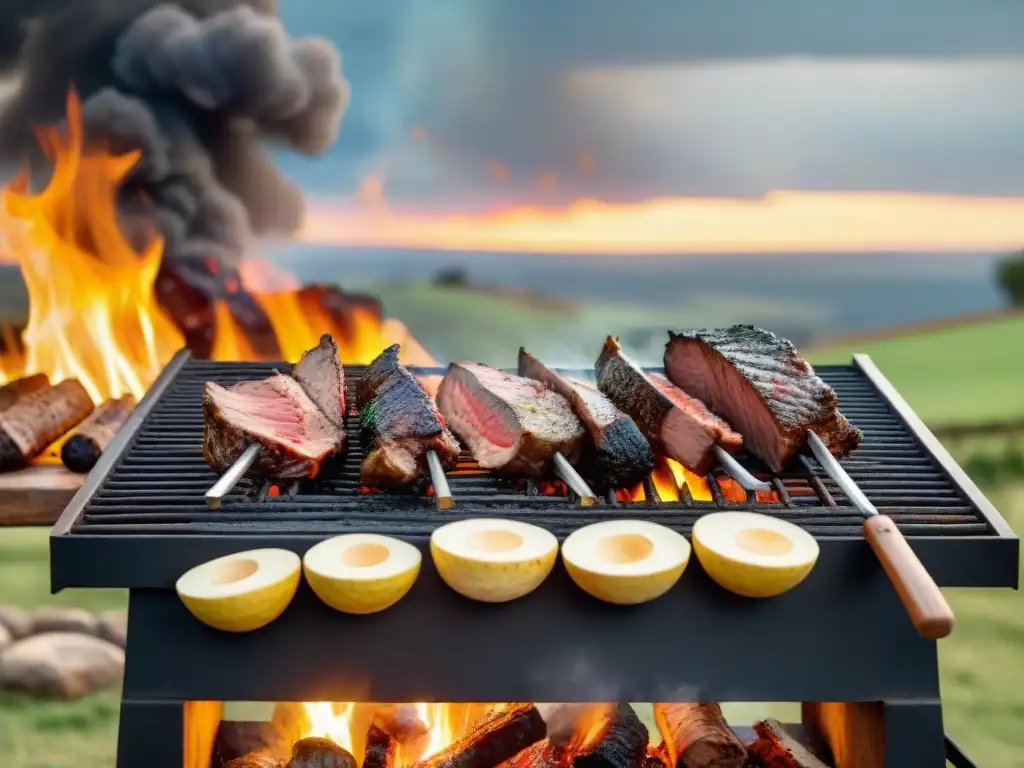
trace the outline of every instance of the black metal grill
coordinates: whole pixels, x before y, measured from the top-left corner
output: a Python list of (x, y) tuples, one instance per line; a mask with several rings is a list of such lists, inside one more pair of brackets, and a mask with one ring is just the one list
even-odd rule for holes
[[(274, 364), (211, 363), (189, 359), (181, 367), (70, 529), (71, 534), (327, 534), (362, 531), (425, 537), (439, 524), (471, 515), (511, 517), (538, 523), (561, 537), (584, 524), (614, 517), (639, 516), (686, 531), (701, 514), (718, 509), (753, 509), (795, 522), (819, 537), (859, 535), (862, 518), (812, 457), (802, 455), (784, 473), (770, 476), (777, 502), (759, 501), (751, 492), (743, 502), (726, 500), (718, 475), (709, 476), (712, 501), (693, 500), (684, 485), (679, 500), (661, 500), (650, 478), (644, 484), (646, 502), (622, 502), (611, 489), (593, 507), (581, 508), (578, 499), (563, 486), (553, 485), (561, 494), (550, 495), (552, 484), (501, 480), (479, 468), (467, 453), (449, 478), (456, 509), (437, 511), (425, 485), (403, 493), (369, 493), (359, 487), (360, 452), (355, 414), (349, 417), (348, 451), (328, 477), (295, 486), (274, 497), (245, 479), (217, 512), (208, 510), (202, 496), (217, 477), (201, 458), (202, 384), (210, 379), (226, 385), (271, 374)], [(907, 536), (977, 536), (993, 533), (985, 516), (937, 462), (868, 375), (857, 365), (819, 367), (818, 372), (837, 391), (844, 414), (865, 433), (864, 443), (842, 463), (879, 511), (892, 517)], [(766, 467), (753, 457), (739, 455), (740, 461), (758, 476), (769, 477)], [(349, 385), (362, 374), (362, 367), (348, 366)], [(441, 374), (441, 369), (416, 369), (417, 374)]]

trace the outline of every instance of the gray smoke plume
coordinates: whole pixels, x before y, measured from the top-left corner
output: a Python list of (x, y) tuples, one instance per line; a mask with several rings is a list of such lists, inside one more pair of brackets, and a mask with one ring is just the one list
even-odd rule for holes
[(166, 240), (164, 262), (157, 293), (186, 330), (209, 324), (209, 304), (215, 298), (234, 298), (243, 322), (260, 324), (254, 303), (233, 297), (238, 283), (234, 269), (255, 235), (293, 232), (300, 223), (303, 207), (300, 188), (280, 175), (268, 155), (268, 145), (279, 144), (308, 155), (321, 155), (335, 140), (349, 95), (338, 52), (329, 40), (317, 37), (291, 38), (275, 15), (275, 0), (186, 0), (172, 5), (140, 0), (15, 0), (0, 12), (0, 68), (20, 76), (20, 87), (0, 115), (0, 156), (7, 161), (20, 161), (35, 154), (32, 125), (63, 121), (68, 88), (73, 85), (82, 99), (86, 141), (102, 141), (114, 152), (141, 150), (143, 157), (123, 187), (119, 206), (122, 227), (129, 236), (151, 232), (154, 224)]

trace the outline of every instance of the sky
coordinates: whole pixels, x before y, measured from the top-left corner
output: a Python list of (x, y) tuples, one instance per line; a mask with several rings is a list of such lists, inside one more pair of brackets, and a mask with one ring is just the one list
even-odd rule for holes
[(755, 5), (737, 0), (635, 0), (552, 0), (526, 3), (504, 0), (386, 0), (315, 7), (314, 0), (282, 2), (285, 25), (295, 34), (324, 33), (340, 47), (353, 98), (339, 142), (325, 161), (288, 161), (288, 167), (321, 195), (350, 195), (360, 188), (395, 203), (454, 207), (501, 205), (524, 200), (555, 206), (583, 196), (614, 202), (665, 196), (757, 197), (773, 190), (877, 190), (981, 196), (1024, 196), (1024, 4), (1007, 0), (863, 0), (857, 3), (825, 3), (820, 0), (776, 0)]

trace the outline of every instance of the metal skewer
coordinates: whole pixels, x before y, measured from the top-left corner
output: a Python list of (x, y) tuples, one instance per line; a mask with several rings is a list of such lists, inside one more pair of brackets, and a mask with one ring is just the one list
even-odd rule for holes
[(581, 506), (593, 506), (596, 501), (596, 495), (583, 478), (579, 475), (575, 469), (560, 452), (555, 452), (554, 457), (554, 470), (561, 480), (579, 496)]
[(440, 460), (435, 451), (429, 450), (426, 456), (437, 509), (442, 510), (452, 509), (455, 504), (446, 475), (441, 464)]
[(955, 618), (951, 608), (937, 585), (892, 519), (880, 513), (849, 476), (818, 435), (808, 431), (807, 440), (812, 452), (824, 470), (856, 507), (865, 518), (863, 529), (864, 535), (893, 585), (900, 600), (920, 635), (930, 640), (936, 640), (949, 636), (955, 625)]
[(253, 443), (241, 455), (204, 495), (208, 508), (212, 510), (219, 509), (223, 497), (230, 493), (259, 456), (261, 449), (260, 443)]
[(715, 452), (719, 462), (729, 475), (747, 491), (769, 491), (773, 488), (768, 482), (760, 481), (746, 470), (735, 458), (720, 446), (716, 445)]

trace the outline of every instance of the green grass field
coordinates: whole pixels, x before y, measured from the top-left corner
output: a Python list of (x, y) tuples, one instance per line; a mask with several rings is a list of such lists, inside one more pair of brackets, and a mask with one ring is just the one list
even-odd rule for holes
[[(959, 621), (955, 634), (941, 644), (943, 698), (947, 728), (985, 768), (1018, 768), (1024, 764), (1024, 732), (1020, 728), (1024, 707), (1024, 599), (1011, 590), (949, 590), (949, 595)], [(1024, 318), (868, 344), (859, 349), (829, 350), (814, 357), (816, 362), (847, 361), (853, 351), (868, 351), (911, 403), (932, 423), (967, 422), (1024, 415), (1024, 357), (1011, 353), (1024, 347)], [(0, 751), (4, 768), (110, 768), (115, 750), (117, 694), (109, 692), (76, 702), (38, 702), (18, 696), (0, 695)], [(15, 603), (29, 607), (52, 602), (102, 609), (124, 606), (124, 596), (118, 591), (68, 591), (57, 596), (49, 596), (46, 531), (39, 530), (0, 530), (0, 603)], [(1024, 477), (985, 488), (1016, 531), (1024, 530), (1024, 481)], [(501, 333), (502, 345), (519, 346), (497, 314), (477, 324), (477, 333)], [(543, 333), (550, 319), (537, 321), (536, 333)], [(608, 315), (587, 320), (595, 325), (608, 321)], [(416, 311), (441, 311), (431, 304)], [(685, 324), (685, 320), (670, 319), (673, 324)]]

